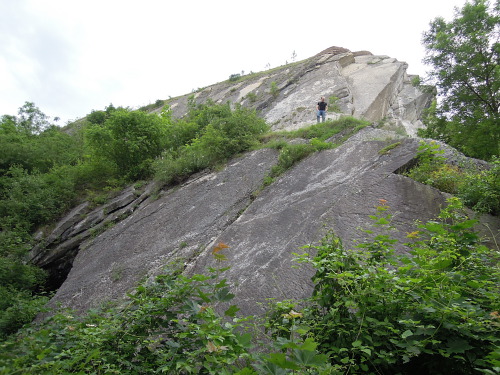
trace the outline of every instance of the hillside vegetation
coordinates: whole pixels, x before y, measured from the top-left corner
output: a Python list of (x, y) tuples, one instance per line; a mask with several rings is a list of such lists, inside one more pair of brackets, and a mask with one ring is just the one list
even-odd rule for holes
[[(317, 291), (310, 301), (285, 301), (270, 307), (268, 319), (260, 323), (248, 317), (236, 317), (237, 306), (231, 307), (224, 315), (237, 319), (230, 325), (210, 307), (214, 302), (231, 300), (230, 286), (221, 278), (222, 269), (189, 278), (182, 277), (178, 268), (159, 278), (153, 286), (140, 286), (129, 306), (100, 311), (78, 318), (68, 311), (56, 314), (40, 328), (27, 328), (12, 336), (23, 324), (30, 322), (46, 301), (43, 271), (24, 263), (24, 255), (30, 247), (35, 229), (48, 225), (79, 200), (91, 198), (97, 205), (126, 184), (154, 177), (163, 184), (177, 184), (201, 169), (214, 168), (240, 153), (253, 148), (272, 147), (280, 150), (279, 160), (266, 180), (267, 185), (298, 161), (313, 152), (332, 147), (368, 124), (352, 118), (319, 124), (292, 132), (267, 133), (267, 126), (253, 111), (210, 103), (194, 105), (186, 118), (177, 120), (170, 117), (167, 106), (160, 116), (111, 106), (104, 111), (93, 111), (79, 132), (70, 136), (61, 129), (49, 126), (26, 130), (20, 119), (24, 110), (40, 111), (28, 103), (20, 111), (19, 118), (4, 117), (0, 140), (6, 144), (17, 141), (26, 155), (17, 155), (13, 146), (2, 171), (2, 282), (3, 308), (1, 314), (4, 355), (0, 360), (6, 367), (34, 373), (66, 373), (81, 367), (98, 372), (105, 368), (111, 373), (153, 373), (161, 368), (173, 373), (198, 373), (200, 363), (216, 372), (273, 373), (279, 368), (337, 373), (345, 371), (363, 371), (368, 368), (406, 368), (410, 366), (436, 366), (449, 360), (452, 369), (459, 365), (447, 358), (452, 354), (462, 363), (464, 347), (476, 356), (492, 355), (488, 349), (494, 341), (489, 331), (481, 328), (495, 323), (495, 289), (499, 274), (489, 272), (488, 263), (496, 261), (471, 230), (473, 222), (462, 215), (458, 201), (442, 214), (443, 224), (426, 224), (409, 236), (409, 244), (419, 256), (399, 259), (393, 255), (393, 240), (382, 229), (391, 223), (389, 208), (383, 201), (373, 219), (381, 234), (373, 241), (359, 246), (359, 258), (342, 247), (336, 236), (324, 238), (324, 245), (314, 250), (316, 257), (301, 253), (297, 261), (312, 263), (317, 269)], [(408, 173), (415, 178), (425, 176), (477, 192), (480, 211), (496, 213), (498, 191), (498, 162), (488, 171), (451, 172), (435, 145), (423, 143), (419, 165)], [(436, 282), (434, 273), (447, 271), (452, 281), (463, 280), (443, 295), (415, 295), (415, 311), (411, 314), (410, 301), (403, 301), (398, 293), (385, 294), (390, 290), (432, 290)], [(475, 347), (461, 334), (456, 337), (455, 328), (439, 329), (442, 309), (446, 309), (447, 327), (467, 310), (459, 301), (472, 299), (477, 312), (467, 320)], [(249, 339), (257, 335), (251, 328), (257, 323), (268, 327), (267, 338), (262, 344)], [(353, 336), (335, 344), (327, 330), (350, 332)], [(256, 356), (254, 346), (269, 345), (269, 340), (274, 343), (267, 356)], [(373, 303), (381, 298), (386, 301), (381, 317)], [(366, 323), (378, 322), (380, 329), (365, 327), (363, 335), (355, 334)], [(400, 267), (397, 273), (380, 274), (389, 264)], [(425, 324), (420, 320), (425, 311), (436, 309), (436, 318), (426, 317)], [(212, 252), (222, 262), (225, 258), (222, 244)], [(471, 290), (470, 279), (482, 285), (480, 294)], [(325, 354), (339, 349), (333, 366)], [(373, 263), (373, 271), (356, 266), (368, 260)], [(332, 274), (340, 274), (343, 281), (329, 285)], [(363, 316), (349, 312), (352, 306), (362, 306)], [(46, 347), (46, 336), (57, 338), (55, 346)], [(327, 322), (338, 312), (339, 326)], [(436, 348), (448, 342), (454, 343), (444, 351)], [(191, 316), (172, 325), (176, 316)], [(339, 299), (343, 288), (348, 292), (345, 300)], [(420, 363), (421, 358), (432, 358), (431, 364)], [(379, 320), (389, 312), (394, 320)], [(252, 331), (251, 335), (241, 333), (242, 327)], [(169, 337), (166, 353), (163, 335)], [(397, 347), (401, 359), (393, 358)], [(359, 278), (374, 281), (359, 284)], [(288, 143), (293, 139), (303, 139), (298, 143)], [(441, 276), (440, 285), (448, 280)]]
[[(48, 231), (63, 214), (83, 200), (99, 205), (128, 185), (155, 179), (160, 186), (175, 186), (201, 170), (221, 168), (228, 160), (255, 148), (272, 147), (280, 151), (279, 160), (263, 183), (267, 186), (298, 161), (315, 152), (334, 147), (369, 123), (348, 117), (291, 132), (269, 133), (269, 126), (254, 110), (228, 104), (190, 102), (188, 115), (180, 119), (173, 118), (167, 105), (159, 114), (111, 106), (92, 112), (75, 128), (59, 129), (32, 103), (27, 102), (16, 116), (4, 115), (0, 121), (0, 369), (0, 374), (157, 374), (343, 374), (354, 373), (381, 374), (500, 374), (499, 328), (500, 320), (498, 249), (487, 249), (473, 229), (475, 221), (464, 214), (466, 206), (480, 213), (500, 214), (499, 107), (499, 42), (493, 38), (498, 30), (500, 3), (475, 0), (456, 13), (452, 23), (436, 18), (424, 39), (435, 82), (446, 99), (429, 110), (423, 135), (447, 142), (467, 155), (490, 162), (484, 170), (448, 163), (435, 142), (423, 142), (416, 165), (405, 175), (454, 195), (435, 220), (416, 224), (415, 231), (406, 234), (408, 255), (396, 255), (397, 241), (390, 231), (394, 213), (383, 199), (372, 214), (373, 228), (364, 228), (369, 238), (348, 250), (334, 233), (327, 235), (319, 245), (296, 250), (297, 267), (304, 263), (316, 269), (314, 294), (307, 300), (270, 303), (266, 317), (238, 316), (238, 306), (230, 304), (234, 296), (224, 277), (227, 244), (219, 243), (211, 251), (222, 267), (187, 278), (174, 264), (152, 282), (138, 286), (124, 306), (108, 306), (79, 317), (70, 311), (51, 312), (49, 319), (36, 325), (29, 324), (43, 308), (52, 291), (46, 289), (46, 272), (26, 261), (26, 255), (42, 232)], [(219, 313), (213, 305), (223, 302), (229, 307)]]

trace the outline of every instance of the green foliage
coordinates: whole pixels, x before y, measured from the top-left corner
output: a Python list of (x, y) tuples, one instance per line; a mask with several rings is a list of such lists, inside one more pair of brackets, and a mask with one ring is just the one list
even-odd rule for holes
[(21, 120), (11, 116), (3, 116), (0, 122), (0, 148), (2, 151), (0, 154), (0, 176), (6, 173), (11, 166), (16, 165), (30, 171), (37, 170), (41, 172), (47, 172), (52, 168), (59, 165), (75, 163), (81, 155), (78, 139), (63, 132), (58, 128), (54, 126), (46, 126), (44, 130), (35, 134), (26, 131), (25, 126), (20, 124)]
[[(92, 311), (78, 317), (69, 311), (55, 313), (43, 323), (25, 328), (0, 344), (0, 374), (16, 372), (30, 374), (100, 373), (133, 374), (290, 374), (435, 373), (450, 374), (495, 373), (499, 368), (496, 330), (500, 322), (498, 291), (500, 280), (498, 253), (484, 247), (472, 229), (474, 222), (466, 217), (458, 200), (452, 199), (436, 220), (419, 225), (419, 230), (407, 234), (409, 254), (399, 255), (394, 251), (398, 242), (389, 235), (392, 218), (387, 202), (382, 199), (373, 218), (375, 230), (365, 230), (369, 238), (350, 252), (334, 234), (328, 235), (319, 246), (306, 246), (317, 255), (301, 254), (297, 261), (310, 263), (316, 268), (314, 296), (301, 302), (301, 311), (290, 301), (277, 302), (263, 321), (254, 321), (259, 326), (264, 326), (266, 331), (262, 340), (256, 340), (249, 330), (253, 319), (237, 317), (238, 307), (230, 304), (234, 296), (226, 280), (221, 278), (225, 269), (210, 269), (207, 275), (184, 276), (175, 269), (167, 269), (164, 275), (136, 288), (125, 305)], [(211, 254), (224, 250), (228, 246), (220, 243)]]
[(413, 87), (418, 87), (420, 86), (422, 82), (420, 76), (417, 75), (411, 78), (411, 83)]
[(162, 108), (165, 104), (166, 103), (164, 100), (158, 99), (153, 103), (149, 104), (145, 106), (140, 107), (139, 110), (146, 112), (149, 112), (156, 109)]
[(402, 143), (400, 142), (395, 142), (381, 149), (379, 152), (380, 155), (384, 155), (390, 153), (391, 150), (397, 147)]
[(488, 160), (500, 153), (500, 70), (498, 66), (500, 58), (500, 44), (498, 40), (498, 25), (500, 21), (500, 2), (496, 0), (494, 6), (485, 0), (475, 0), (467, 3), (455, 13), (454, 19), (448, 23), (442, 18), (436, 18), (430, 25), (430, 30), (424, 34), (423, 42), (427, 52), (425, 62), (435, 68), (430, 73), (430, 77), (436, 85), (442, 100), (437, 113), (438, 119), (427, 124), (428, 129), (427, 136), (432, 136), (432, 133), (441, 133), (449, 144), (470, 156)]
[(127, 179), (132, 180), (144, 178), (151, 174), (149, 167), (151, 163), (163, 150), (167, 124), (164, 119), (155, 114), (147, 114), (141, 111), (129, 111), (125, 109), (117, 109), (101, 124), (91, 124), (85, 131), (86, 142), (93, 156), (109, 161), (116, 165), (117, 171)]
[[(76, 372), (95, 373), (138, 374), (166, 373), (173, 374), (209, 373), (230, 374), (237, 361), (249, 356), (246, 352), (248, 336), (235, 331), (242, 324), (237, 320), (233, 323), (223, 321), (223, 317), (218, 315), (213, 308), (214, 303), (230, 301), (233, 297), (225, 280), (216, 280), (223, 270), (211, 270), (210, 276), (196, 275), (188, 278), (175, 272), (160, 276), (152, 283), (138, 287), (130, 296), (130, 301), (125, 307), (92, 312), (82, 318), (76, 317), (70, 312), (60, 312), (39, 327), (29, 328), (3, 343), (0, 358), (0, 373), (7, 373), (11, 370), (27, 373), (66, 374)], [(235, 309), (231, 307), (225, 311), (228, 318), (234, 317)]]
[(235, 82), (237, 81), (241, 78), (241, 74), (237, 73), (235, 74), (231, 74), (229, 78), (230, 83), (231, 82)]
[(339, 101), (340, 99), (336, 96), (330, 96), (328, 100), (328, 109), (331, 111), (338, 113), (342, 112), (340, 107), (339, 105)]
[(50, 124), (47, 116), (32, 102), (26, 102), (23, 106), (19, 108), (18, 115), (15, 119), (17, 128), (21, 130), (26, 134), (31, 135), (38, 134), (47, 128)]
[[(298, 162), (308, 156), (318, 151), (334, 148), (335, 144), (325, 141), (338, 133), (343, 133), (345, 138), (360, 130), (362, 128), (368, 125), (368, 122), (348, 117), (346, 117), (339, 120), (326, 122), (312, 125), (308, 127), (288, 132), (279, 132), (263, 137), (265, 142), (265, 147), (278, 149), (280, 152), (277, 164), (271, 168), (269, 175), (264, 180), (264, 185), (268, 185), (272, 183), (274, 179), (282, 174)], [(289, 144), (282, 138), (302, 138), (309, 139), (309, 143), (305, 144)]]
[(101, 110), (97, 111), (93, 110), (91, 113), (86, 116), (86, 120), (93, 124), (104, 124), (104, 123), (108, 117), (106, 112)]
[(69, 207), (75, 195), (74, 187), (71, 181), (58, 174), (56, 169), (54, 172), (45, 174), (35, 173), (30, 174), (26, 170), (16, 167), (12, 167), (4, 178), (0, 180), (1, 185), (0, 216), (0, 223), (14, 223), (30, 230), (57, 217), (62, 212)]
[(34, 290), (42, 291), (46, 272), (26, 262), (26, 254), (31, 247), (31, 233), (37, 226), (51, 221), (58, 217), (63, 211), (69, 207), (74, 198), (74, 188), (71, 182), (56, 170), (51, 173), (31, 173), (19, 167), (11, 167), (7, 174), (0, 178), (0, 340), (7, 335), (14, 332), (24, 324), (29, 323), (36, 315), (41, 307), (47, 301), (46, 297), (33, 297)]
[[(17, 332), (19, 328), (32, 322), (33, 320), (44, 308), (49, 299), (43, 295), (38, 295), (34, 296), (30, 290), (20, 289), (15, 289), (11, 287), (0, 286), (0, 297), (2, 302), (0, 306), (0, 341), (5, 340), (8, 336)], [(35, 276), (40, 274), (40, 270), (34, 267), (24, 267), (19, 262), (11, 269), (16, 270), (22, 270), (23, 275), (32, 272)], [(43, 283), (43, 277), (40, 277), (39, 283)], [(17, 274), (13, 277), (18, 278)], [(0, 373), (2, 371), (0, 367)]]
[(156, 178), (166, 184), (182, 180), (194, 173), (206, 168), (213, 167), (228, 160), (229, 158), (249, 149), (258, 143), (257, 137), (268, 129), (265, 121), (258, 117), (255, 111), (238, 106), (232, 111), (229, 104), (217, 105), (210, 102), (205, 104), (192, 106), (187, 118), (173, 123), (167, 127), (166, 132), (168, 136), (167, 146), (161, 157), (154, 164)]
[(32, 234), (35, 229), (56, 219), (66, 210), (74, 204), (77, 196), (76, 173), (84, 152), (79, 134), (71, 135), (67, 134), (59, 128), (50, 124), (47, 117), (32, 103), (27, 103), (19, 109), (18, 116), (2, 116), (0, 123), (0, 196), (0, 339), (14, 332), (24, 324), (30, 322), (39, 311), (47, 297), (32, 295), (42, 292), (45, 278), (45, 272), (27, 262), (27, 253), (32, 246)]
[(458, 195), (464, 202), (468, 206), (478, 212), (485, 213), (490, 213), (494, 215), (500, 216), (500, 159), (494, 159), (491, 164), (492, 165), (491, 169), (477, 173), (468, 173), (463, 180), (458, 189)]
[[(267, 183), (271, 183), (274, 179), (279, 176), (285, 172), (298, 162), (318, 150), (314, 145), (310, 144), (287, 144), (280, 149), (280, 153), (278, 159), (278, 163), (272, 167), (267, 180), (266, 179)], [(327, 144), (328, 148), (332, 145)]]
[[(300, 372), (323, 373), (330, 368), (326, 356), (318, 353), (316, 343), (310, 338), (303, 340), (299, 337), (303, 330), (297, 326), (298, 316), (292, 311), (286, 313), (283, 318), (294, 321), (290, 328), (293, 333), (288, 339), (279, 338), (275, 341), (260, 343), (260, 348), (266, 348), (265, 354), (256, 354), (252, 335), (246, 331), (246, 323), (252, 318), (237, 318), (238, 307), (229, 303), (234, 297), (226, 280), (219, 277), (227, 269), (210, 269), (208, 275), (194, 275), (188, 278), (174, 270), (167, 270), (167, 274), (158, 276), (155, 281), (140, 286), (129, 296), (130, 300), (125, 306), (92, 311), (83, 317), (78, 317), (69, 311), (61, 311), (37, 326), (27, 327), (0, 344), (0, 374), (6, 374), (12, 371), (29, 374), (103, 373), (112, 374), (155, 374), (159, 373), (178, 374), (256, 374), (284, 374)], [(222, 315), (217, 313), (213, 306), (218, 303), (227, 303), (228, 307)]]
[(285, 135), (289, 138), (302, 138), (309, 139), (316, 138), (322, 141), (325, 141), (337, 134), (341, 133), (344, 140), (363, 128), (369, 125), (369, 122), (346, 116), (334, 121), (327, 121), (323, 123), (316, 124), (289, 132)]
[(445, 159), (442, 155), (444, 152), (436, 142), (432, 141), (429, 143), (421, 141), (418, 149), (417, 156), (418, 162), (417, 166), (408, 171), (405, 175), (419, 182), (430, 185), (433, 185), (433, 173), (441, 168), (445, 163)]
[(2, 217), (0, 224), (0, 336), (0, 341), (4, 339), (6, 336), (15, 332), (23, 325), (31, 322), (47, 299), (43, 296), (33, 297), (32, 292), (43, 285), (45, 278), (45, 272), (38, 268), (26, 263), (25, 259), (25, 255), (29, 248), (30, 235), (25, 227), (26, 223), (18, 223), (11, 217)]
[(479, 213), (489, 213), (495, 215), (500, 215), (500, 161), (494, 158), (491, 164), (491, 168), (486, 170), (479, 170), (466, 166), (460, 167), (446, 163), (446, 159), (441, 155), (443, 151), (439, 149), (439, 144), (432, 142), (428, 143), (422, 142), (417, 153), (418, 161), (417, 165), (404, 174), (419, 182), (430, 185), (442, 191), (453, 194), (462, 199), (467, 206)]
[(247, 94), (246, 97), (249, 101), (251, 103), (255, 103), (257, 99), (257, 95), (253, 92), (251, 92)]
[(271, 81), (270, 91), (271, 95), (275, 98), (277, 98), (279, 95), (280, 91), (278, 87), (277, 88), (277, 84), (274, 80), (272, 83)]
[(334, 235), (328, 235), (320, 246), (312, 246), (317, 256), (300, 255), (297, 260), (311, 264), (316, 268), (314, 297), (303, 311), (303, 324), (309, 327), (308, 335), (317, 341), (321, 352), (331, 353), (332, 363), (343, 368), (343, 373), (429, 373), (452, 374), (495, 373), (498, 369), (498, 344), (499, 308), (498, 289), (500, 285), (499, 254), (483, 246), (472, 228), (474, 221), (467, 218), (457, 198), (449, 200), (449, 206), (442, 211), (438, 220), (419, 225), (419, 230), (407, 234), (409, 254), (398, 255), (395, 250), (398, 241), (388, 235), (392, 216), (386, 203), (383, 199), (373, 218), (376, 231), (365, 231), (371, 238), (359, 243), (354, 250), (345, 250), (340, 239)]

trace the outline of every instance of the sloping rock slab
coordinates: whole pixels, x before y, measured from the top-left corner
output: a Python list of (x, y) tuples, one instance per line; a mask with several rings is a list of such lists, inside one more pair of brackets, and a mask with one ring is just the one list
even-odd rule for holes
[(267, 149), (254, 152), (233, 161), (222, 171), (205, 175), (191, 180), (179, 188), (169, 190), (158, 199), (144, 203), (128, 217), (94, 239), (85, 249), (81, 249), (73, 262), (73, 266), (66, 280), (51, 301), (51, 305), (61, 305), (83, 311), (109, 300), (120, 299), (142, 279), (160, 272), (168, 263), (176, 261), (186, 261), (195, 256), (236, 219), (241, 212), (250, 204), (253, 192), (261, 186), (264, 177), (277, 159), (277, 151)]
[[(419, 144), (418, 139), (406, 139), (388, 153), (380, 154), (380, 150), (395, 141), (351, 141), (336, 149), (324, 151), (311, 156), (291, 170), (278, 181), (268, 187), (252, 204), (214, 243), (223, 242), (231, 246), (223, 251), (228, 259), (227, 266), (231, 267), (224, 276), (234, 285), (235, 300), (231, 301), (239, 306), (244, 314), (263, 314), (267, 298), (280, 300), (309, 297), (312, 291), (311, 277), (314, 271), (307, 267), (293, 268), (293, 252), (304, 252), (300, 248), (305, 245), (317, 243), (331, 229), (343, 240), (345, 246), (349, 248), (354, 245), (354, 241), (366, 235), (358, 229), (373, 227), (368, 215), (373, 215), (380, 199), (385, 199), (395, 217), (392, 223), (397, 229), (393, 235), (404, 243), (406, 233), (415, 230), (414, 221), (434, 218), (445, 204), (446, 195), (435, 189), (393, 172), (414, 158)], [(203, 273), (206, 268), (218, 266), (207, 248), (191, 266), (188, 273)], [(396, 251), (406, 251), (401, 245)]]

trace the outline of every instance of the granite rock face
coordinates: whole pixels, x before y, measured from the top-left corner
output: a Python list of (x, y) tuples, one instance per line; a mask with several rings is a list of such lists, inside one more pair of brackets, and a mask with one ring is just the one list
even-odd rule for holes
[[(371, 228), (370, 218), (381, 199), (386, 200), (393, 214), (394, 236), (403, 241), (407, 232), (415, 230), (414, 221), (433, 219), (445, 204), (448, 195), (397, 173), (415, 162), (420, 139), (415, 137), (422, 112), (432, 98), (411, 85), (405, 64), (392, 58), (332, 47), (307, 60), (268, 71), (213, 85), (190, 95), (172, 99), (169, 103), (174, 116), (181, 117), (186, 113), (188, 100), (238, 103), (255, 108), (275, 130), (299, 128), (316, 123), (315, 105), (321, 95), (330, 101), (329, 119), (348, 115), (369, 120), (373, 125), (360, 131), (337, 148), (316, 153), (298, 163), (270, 185), (263, 183), (278, 159), (278, 151), (267, 149), (250, 152), (229, 162), (223, 170), (197, 174), (181, 185), (159, 190), (153, 182), (141, 188), (130, 187), (103, 206), (93, 207), (86, 203), (75, 208), (48, 234), (39, 236), (39, 243), (31, 252), (32, 262), (51, 270), (53, 284), (59, 287), (50, 304), (74, 308), (81, 312), (107, 301), (119, 301), (140, 282), (163, 272), (170, 264), (180, 265), (186, 274), (203, 273), (208, 267), (217, 266), (211, 251), (221, 241), (229, 246), (224, 252), (230, 267), (225, 276), (234, 286), (235, 302), (245, 314), (261, 314), (268, 298), (282, 299), (303, 298), (311, 295), (313, 270), (306, 267), (292, 268), (294, 255), (305, 245), (316, 244), (330, 231), (336, 233), (348, 248), (366, 235), (359, 228)], [(484, 222), (489, 236), (499, 236), (500, 219), (488, 216)], [(451, 162), (464, 157), (443, 145)], [(401, 244), (396, 250), (405, 252)]]
[(425, 93), (412, 85), (413, 76), (407, 74), (407, 64), (387, 56), (376, 56), (366, 51), (352, 52), (342, 47), (331, 47), (311, 58), (267, 71), (245, 75), (234, 80), (221, 82), (199, 90), (195, 93), (167, 100), (176, 118), (186, 114), (188, 100), (191, 96), (199, 104), (209, 99), (217, 103), (238, 103), (246, 107), (255, 108), (275, 130), (291, 130), (310, 125), (316, 122), (316, 104), (323, 95), (329, 104), (327, 119), (335, 119), (347, 115), (375, 122), (385, 122), (386, 127), (414, 137), (417, 129), (423, 126), (420, 119), (422, 112), (430, 103), (433, 98), (432, 93)]
[[(311, 277), (314, 271), (306, 267), (293, 268), (293, 253), (302, 251), (301, 246), (318, 243), (330, 231), (335, 232), (348, 247), (364, 236), (360, 228), (371, 228), (369, 215), (373, 215), (380, 199), (386, 200), (394, 215), (395, 237), (403, 241), (406, 233), (414, 230), (414, 221), (434, 218), (445, 204), (448, 195), (396, 173), (414, 160), (419, 144), (419, 139), (398, 137), (394, 133), (369, 127), (364, 129), (338, 148), (317, 153), (300, 162), (269, 186), (263, 187), (263, 179), (277, 160), (277, 151), (266, 149), (252, 152), (230, 162), (224, 170), (195, 176), (181, 186), (163, 191), (158, 197), (144, 198), (147, 193), (137, 194), (139, 200), (129, 203), (128, 216), (95, 237), (80, 231), (77, 237), (68, 236), (52, 250), (33, 252), (34, 259), (45, 265), (65, 259), (60, 247), (73, 247), (74, 260), (69, 274), (51, 302), (82, 311), (110, 300), (120, 300), (141, 281), (161, 273), (172, 263), (181, 264), (187, 274), (204, 273), (208, 267), (219, 267), (212, 255), (213, 247), (221, 241), (230, 247), (223, 252), (229, 261), (223, 264), (231, 267), (225, 276), (234, 286), (235, 302), (245, 314), (261, 314), (267, 298), (285, 299), (308, 297), (312, 291)], [(83, 216), (78, 207), (59, 225), (74, 233), (88, 218), (104, 216), (105, 207), (101, 207)], [(498, 218), (490, 218), (489, 226), (498, 232), (500, 225)], [(380, 152), (390, 145), (396, 145), (388, 152)], [(127, 202), (126, 194), (117, 201)], [(54, 236), (62, 230), (57, 227)], [(401, 245), (398, 251), (406, 251)]]

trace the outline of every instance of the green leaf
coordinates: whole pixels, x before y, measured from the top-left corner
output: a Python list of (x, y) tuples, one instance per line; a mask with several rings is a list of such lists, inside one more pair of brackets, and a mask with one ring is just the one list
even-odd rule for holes
[(318, 345), (314, 340), (314, 339), (310, 337), (306, 339), (303, 344), (298, 347), (302, 350), (315, 351)]
[(460, 222), (452, 226), (451, 225), (451, 229), (456, 230), (456, 231), (461, 230), (473, 228), (476, 223), (479, 221), (477, 220), (467, 220)]
[(210, 297), (205, 293), (200, 290), (198, 290), (198, 294), (201, 299), (205, 302), (207, 303), (211, 302)]
[(400, 336), (404, 339), (406, 339), (408, 337), (413, 335), (413, 332), (411, 330), (407, 330)]
[(320, 365), (326, 363), (328, 357), (325, 355), (318, 355), (315, 351), (295, 349), (293, 351), (293, 359), (298, 363), (304, 366), (315, 366)]
[(188, 299), (185, 303), (185, 308), (190, 310), (194, 313), (196, 314), (197, 313), (200, 311), (200, 305), (196, 302), (192, 300)]
[(255, 371), (247, 367), (244, 368), (237, 372), (233, 373), (233, 375), (258, 375)]
[(469, 350), (474, 348), (475, 347), (469, 345), (469, 344), (466, 340), (459, 338), (450, 338), (447, 342), (447, 346), (446, 351), (451, 354), (456, 353), (465, 353), (465, 351)]
[(357, 348), (355, 347), (360, 347), (362, 345), (362, 341), (358, 340), (357, 340), (352, 343), (352, 347)]
[(288, 373), (286, 370), (273, 363), (269, 362), (264, 362), (264, 363), (256, 365), (255, 364), (255, 368), (259, 370), (259, 374), (276, 375), (284, 375)]
[(229, 288), (222, 288), (215, 293), (215, 298), (219, 301), (226, 302), (231, 300), (234, 298), (234, 294), (232, 294), (229, 292)]
[(365, 353), (369, 356), (371, 356), (372, 352), (371, 349), (367, 348), (362, 348), (361, 351)]
[(269, 362), (274, 364), (284, 369), (289, 369), (296, 370), (300, 369), (300, 365), (299, 367), (296, 363), (287, 360), (285, 353), (271, 353), (268, 357), (267, 359)]
[(236, 313), (241, 309), (236, 305), (231, 305), (224, 313), (226, 316), (235, 317)]
[(246, 333), (241, 335), (237, 333), (235, 333), (235, 337), (238, 342), (242, 347), (246, 348), (250, 348), (252, 345), (252, 336), (250, 333)]

